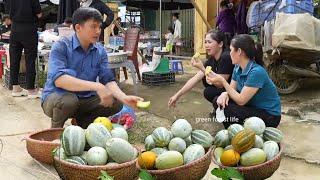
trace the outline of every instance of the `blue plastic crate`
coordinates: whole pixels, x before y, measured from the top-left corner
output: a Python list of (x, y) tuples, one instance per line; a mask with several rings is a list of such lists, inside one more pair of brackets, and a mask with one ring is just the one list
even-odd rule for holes
[(307, 13), (313, 15), (314, 9), (313, 0), (266, 0), (259, 2), (255, 2), (250, 6), (247, 17), (247, 24), (249, 28), (263, 25), (265, 20), (268, 21), (275, 19), (277, 11), (278, 12), (282, 12), (290, 14)]

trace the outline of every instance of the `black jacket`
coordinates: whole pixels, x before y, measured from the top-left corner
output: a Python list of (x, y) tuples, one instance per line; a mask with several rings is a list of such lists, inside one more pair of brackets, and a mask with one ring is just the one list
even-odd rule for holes
[(104, 29), (110, 25), (114, 19), (114, 14), (112, 10), (104, 3), (100, 0), (93, 0), (90, 6), (91, 7), (96, 9), (100, 12), (102, 16), (106, 15), (107, 16), (106, 20), (102, 23), (102, 29)]

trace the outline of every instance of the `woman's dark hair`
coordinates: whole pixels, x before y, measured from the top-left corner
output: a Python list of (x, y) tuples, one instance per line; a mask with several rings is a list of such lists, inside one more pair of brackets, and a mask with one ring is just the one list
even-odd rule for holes
[(221, 7), (228, 8), (229, 8), (229, 1), (227, 0), (222, 0), (220, 3), (220, 7), (223, 8)]
[(230, 47), (228, 45), (230, 44), (224, 32), (223, 32), (219, 30), (218, 30), (213, 29), (209, 31), (208, 30), (207, 35), (210, 35), (211, 39), (215, 40), (218, 44), (219, 43), (223, 42), (223, 50)]
[(234, 37), (231, 42), (231, 46), (235, 48), (235, 50), (238, 50), (240, 48), (246, 55), (250, 60), (253, 60), (258, 64), (262, 66), (264, 66), (263, 58), (263, 54), (262, 45), (258, 43), (256, 44), (250, 35), (245, 34), (241, 34)]
[(101, 23), (103, 21), (102, 16), (99, 11), (93, 8), (87, 7), (81, 7), (83, 8), (78, 8), (73, 14), (72, 20), (73, 26), (75, 29), (75, 25), (78, 24), (82, 25), (83, 24), (89, 20), (93, 20)]
[(168, 26), (168, 30), (173, 34), (174, 34), (174, 30), (172, 26)]

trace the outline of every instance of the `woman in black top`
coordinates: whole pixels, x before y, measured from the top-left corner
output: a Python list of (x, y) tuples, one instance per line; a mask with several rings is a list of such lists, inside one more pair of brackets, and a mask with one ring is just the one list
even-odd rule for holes
[(194, 87), (195, 87), (198, 82), (202, 81), (205, 87), (204, 92), (204, 96), (208, 101), (212, 103), (215, 96), (220, 95), (224, 91), (221, 83), (217, 83), (210, 85), (206, 82), (205, 71), (206, 66), (211, 66), (213, 71), (218, 74), (219, 74), (223, 77), (228, 81), (230, 81), (231, 75), (234, 67), (231, 60), (230, 53), (224, 46), (228, 43), (224, 43), (225, 39), (224, 33), (216, 30), (210, 30), (206, 35), (205, 41), (205, 45), (206, 51), (209, 57), (209, 58), (204, 64), (198, 59), (192, 58), (192, 65), (200, 70), (199, 72), (189, 80), (187, 82), (175, 95), (171, 97), (168, 103), (169, 107), (175, 106), (180, 97), (190, 91)]

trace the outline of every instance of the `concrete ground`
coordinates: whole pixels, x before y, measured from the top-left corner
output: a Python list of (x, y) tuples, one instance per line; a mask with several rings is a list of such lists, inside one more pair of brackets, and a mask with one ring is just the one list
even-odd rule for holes
[[(294, 94), (282, 97), (282, 106), (283, 116), (280, 127), (284, 134), (284, 138), (283, 143), (285, 147), (280, 167), (270, 179), (275, 180), (283, 179), (287, 180), (310, 179), (320, 179), (320, 142), (318, 136), (320, 136), (320, 81), (306, 81), (300, 90)], [(27, 152), (23, 138), (31, 132), (45, 129), (50, 127), (50, 119), (44, 115), (40, 106), (40, 100), (30, 100), (26, 98), (12, 98), (9, 91), (1, 86), (0, 89), (0, 112), (1, 116), (0, 121), (1, 126), (0, 131), (0, 179), (6, 179), (10, 180), (21, 179), (59, 179), (53, 167), (37, 163)], [(167, 109), (167, 102), (170, 96), (174, 94), (193, 73), (187, 69), (188, 73), (182, 76), (177, 76), (176, 83), (168, 86), (150, 87), (139, 85), (138, 89), (139, 93), (138, 95), (152, 102), (151, 108), (146, 112), (138, 112), (138, 121), (129, 132), (131, 142), (137, 144), (142, 144), (145, 136), (151, 133), (154, 128), (160, 126), (164, 126), (169, 127), (172, 122), (178, 118), (184, 118), (191, 122), (194, 129), (204, 129), (214, 134), (223, 127), (219, 123), (204, 121), (199, 122), (199, 118), (207, 118), (212, 108), (208, 102), (202, 97), (202, 88), (201, 83), (188, 94), (179, 100), (178, 107), (174, 110)], [(131, 83), (128, 81), (120, 85), (128, 93), (133, 93)], [(206, 180), (217, 179), (209, 173), (215, 166), (212, 164), (205, 178)]]

